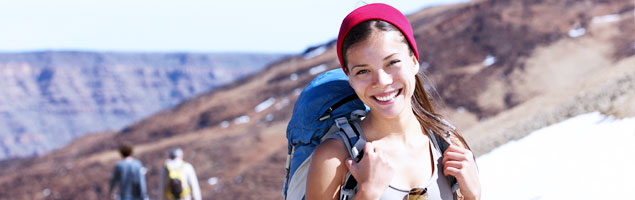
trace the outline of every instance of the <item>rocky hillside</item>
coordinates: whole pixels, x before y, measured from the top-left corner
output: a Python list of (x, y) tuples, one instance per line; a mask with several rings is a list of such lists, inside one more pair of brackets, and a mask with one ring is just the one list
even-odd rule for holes
[(255, 54), (189, 54), (183, 53), (155, 54), (76, 52), (33, 52), (31, 53), (8, 53), (0, 54), (0, 160), (10, 157), (36, 155), (61, 146), (82, 135), (98, 131), (117, 130), (161, 110), (172, 107), (183, 100), (210, 90), (262, 69), (269, 63), (282, 57), (279, 55)]
[[(571, 0), (542, 0), (495, 1), (491, 0), (428, 8), (409, 16), (413, 24), (421, 55), (422, 68), (428, 75), (428, 89), (436, 88), (437, 106), (464, 134), (478, 156), (501, 143), (521, 137), (530, 129), (544, 126), (580, 112), (597, 110), (618, 116), (635, 116), (635, 53), (635, 34), (634, 2), (626, 0), (583, 1)], [(280, 199), (287, 150), (285, 132), (295, 99), (303, 87), (320, 72), (338, 67), (337, 58), (332, 41), (275, 63), (256, 75), (188, 100), (171, 109), (165, 110), (119, 131), (92, 135), (80, 139), (53, 153), (30, 159), (17, 159), (0, 162), (0, 199), (102, 199), (107, 197), (107, 182), (114, 164), (120, 158), (115, 150), (119, 143), (126, 142), (136, 144), (136, 155), (148, 169), (147, 177), (149, 190), (152, 197), (159, 195), (157, 180), (160, 168), (169, 148), (182, 147), (185, 152), (185, 158), (195, 166), (205, 199)]]

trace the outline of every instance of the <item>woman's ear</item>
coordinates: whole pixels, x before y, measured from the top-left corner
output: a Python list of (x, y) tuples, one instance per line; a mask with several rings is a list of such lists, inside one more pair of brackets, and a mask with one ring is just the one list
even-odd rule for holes
[(420, 65), (416, 56), (412, 55), (411, 57), (414, 64), (415, 70), (416, 68), (415, 72), (418, 73), (420, 68)]

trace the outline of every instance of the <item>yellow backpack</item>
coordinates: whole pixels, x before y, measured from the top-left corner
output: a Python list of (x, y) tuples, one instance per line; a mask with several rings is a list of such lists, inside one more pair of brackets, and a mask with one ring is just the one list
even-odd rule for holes
[(190, 188), (185, 186), (184, 182), (185, 178), (185, 174), (183, 172), (183, 168), (185, 164), (185, 162), (178, 167), (176, 168), (171, 168), (166, 164), (166, 168), (168, 172), (168, 183), (166, 186), (165, 192), (165, 196), (169, 198), (170, 199), (179, 199), (183, 198), (189, 194), (190, 192)]

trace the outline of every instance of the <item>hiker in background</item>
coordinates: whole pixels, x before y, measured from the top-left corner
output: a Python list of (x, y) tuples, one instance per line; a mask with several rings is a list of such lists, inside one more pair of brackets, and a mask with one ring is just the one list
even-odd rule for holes
[[(119, 151), (123, 159), (116, 163), (109, 186), (109, 194), (112, 199), (129, 200), (146, 200), (148, 199), (146, 187), (145, 175), (145, 171), (140, 161), (132, 157), (133, 149), (129, 144), (124, 144), (119, 147)], [(114, 187), (118, 184), (119, 196), (114, 193)]]
[(169, 152), (169, 159), (167, 159), (160, 174), (159, 185), (159, 190), (164, 194), (161, 194), (159, 199), (164, 199), (164, 197), (171, 200), (179, 199), (180, 200), (201, 200), (201, 194), (200, 189), (195, 171), (193, 167), (190, 163), (183, 161), (183, 153), (182, 149), (178, 148)]
[[(366, 142), (363, 151), (363, 156), (359, 162), (354, 162), (350, 157), (346, 146), (337, 139), (328, 139), (321, 143), (313, 153), (306, 184), (306, 199), (337, 199), (347, 171), (351, 173), (358, 182), (358, 187), (354, 199), (480, 199), (481, 189), (474, 157), (466, 142), (450, 124), (434, 111), (423, 84), (423, 75), (419, 68), (419, 57), (411, 25), (403, 14), (391, 6), (376, 3), (363, 6), (350, 13), (343, 21), (337, 41), (337, 51), (342, 69), (348, 76), (350, 84), (361, 101), (371, 109), (360, 124)], [(435, 137), (441, 137), (450, 145), (445, 152), (441, 152), (439, 145), (433, 144)], [(458, 184), (458, 190), (453, 189), (448, 177), (455, 177)]]

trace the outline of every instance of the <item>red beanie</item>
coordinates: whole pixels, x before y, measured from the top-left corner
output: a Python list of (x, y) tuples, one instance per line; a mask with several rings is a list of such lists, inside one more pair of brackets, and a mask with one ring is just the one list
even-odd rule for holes
[(413, 35), (412, 27), (407, 18), (398, 10), (391, 6), (380, 3), (373, 3), (358, 8), (353, 11), (343, 20), (339, 33), (337, 41), (337, 53), (341, 66), (346, 74), (345, 63), (343, 63), (343, 59), (342, 44), (344, 39), (350, 30), (357, 25), (365, 21), (372, 20), (383, 20), (393, 25), (399, 29), (408, 41), (413, 51), (416, 58), (419, 59), (418, 51), (416, 47), (416, 42)]

